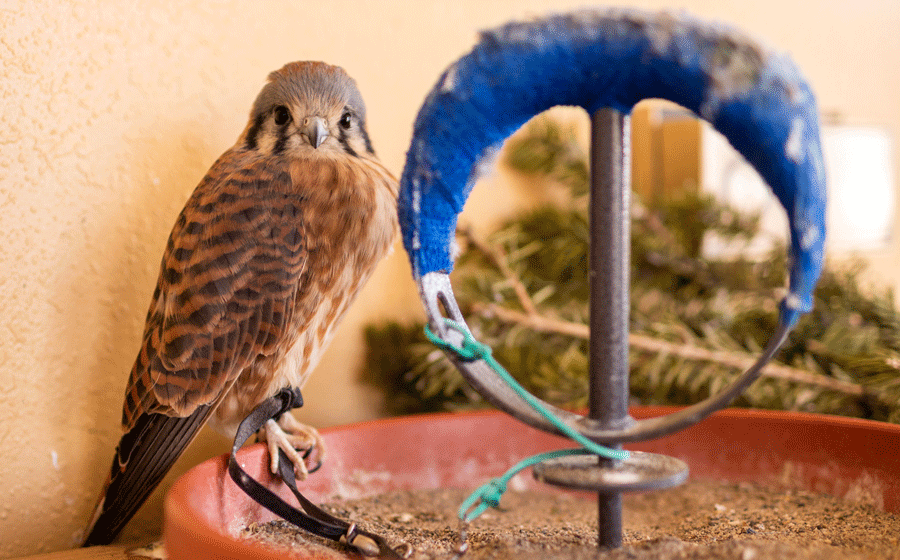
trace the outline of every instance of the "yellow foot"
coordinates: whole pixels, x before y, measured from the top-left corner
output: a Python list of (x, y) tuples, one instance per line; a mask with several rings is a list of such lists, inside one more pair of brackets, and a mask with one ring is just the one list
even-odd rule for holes
[[(279, 468), (279, 450), (283, 450), (293, 465), (296, 478), (301, 481), (306, 479), (309, 473), (309, 469), (314, 467), (324, 459), (325, 453), (324, 443), (318, 431), (313, 427), (300, 423), (289, 413), (284, 413), (277, 422), (272, 419), (268, 420), (259, 433), (259, 441), (267, 441), (270, 458), (270, 468), (272, 473), (277, 475)], [(304, 461), (302, 454), (310, 452)]]

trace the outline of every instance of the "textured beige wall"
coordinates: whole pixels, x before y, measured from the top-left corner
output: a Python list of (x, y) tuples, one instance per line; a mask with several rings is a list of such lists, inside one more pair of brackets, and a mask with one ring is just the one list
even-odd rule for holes
[[(122, 395), (168, 231), (183, 202), (214, 159), (235, 141), (267, 73), (294, 59), (321, 59), (344, 66), (358, 81), (369, 107), (371, 137), (385, 164), (399, 175), (416, 109), (441, 70), (471, 46), (477, 30), (513, 18), (573, 8), (584, 2), (541, 0), (456, 0), (452, 2), (272, 1), (19, 2), (0, 0), (0, 341), (0, 558), (70, 547), (87, 518), (116, 441)], [(780, 0), (682, 0), (682, 6), (699, 15), (730, 21), (792, 53), (818, 91), (823, 108), (840, 110), (853, 121), (887, 125), (896, 136), (900, 130), (900, 11), (895, 0), (826, 1)], [(308, 404), (300, 416), (319, 427), (377, 416), (378, 400), (354, 381), (361, 360), (360, 325), (377, 318), (414, 316), (419, 310), (400, 245), (362, 295), (305, 393)], [(509, 178), (500, 174), (475, 192), (470, 208), (476, 221), (494, 220), (496, 207), (510, 208), (516, 195)], [(226, 441), (206, 433), (176, 470), (226, 450)], [(896, 286), (897, 249), (875, 255), (875, 277)], [(159, 520), (160, 492), (140, 514), (151, 530)], [(653, 8), (678, 7), (678, 2), (648, 1), (622, 3)]]

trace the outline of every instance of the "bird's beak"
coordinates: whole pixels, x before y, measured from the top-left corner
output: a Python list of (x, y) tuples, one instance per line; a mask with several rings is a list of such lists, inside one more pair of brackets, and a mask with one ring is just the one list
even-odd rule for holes
[(328, 136), (328, 130), (325, 124), (325, 120), (320, 117), (308, 117), (305, 122), (305, 126), (303, 132), (307, 137), (310, 143), (314, 148), (318, 148)]

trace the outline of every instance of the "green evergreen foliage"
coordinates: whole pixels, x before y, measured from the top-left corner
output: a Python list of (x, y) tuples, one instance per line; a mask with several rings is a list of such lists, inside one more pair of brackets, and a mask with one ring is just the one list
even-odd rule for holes
[[(527, 212), (506, 223), (483, 242), (464, 230), (459, 235), (462, 251), (453, 276), (455, 293), (475, 337), (493, 348), (494, 356), (532, 393), (562, 407), (584, 407), (587, 403), (588, 242), (589, 238), (587, 211), (588, 171), (587, 156), (572, 132), (546, 119), (537, 119), (507, 147), (507, 165), (565, 189), (562, 202)], [(702, 239), (711, 232), (732, 241), (750, 240), (758, 230), (758, 217), (743, 216), (705, 197), (689, 196), (652, 209), (633, 201), (631, 257), (631, 394), (635, 404), (691, 404), (715, 392), (739, 375), (757, 356), (778, 323), (778, 302), (785, 288), (786, 250), (778, 246), (766, 260), (707, 261), (701, 258)], [(860, 288), (858, 268), (826, 269), (815, 294), (815, 310), (803, 318), (763, 377), (738, 399), (735, 405), (837, 414), (900, 422), (900, 321), (891, 292), (873, 294)], [(387, 325), (368, 327), (366, 334), (369, 354), (367, 380), (386, 391), (390, 414), (483, 407), (482, 397), (469, 387), (452, 364), (424, 336), (421, 325)]]

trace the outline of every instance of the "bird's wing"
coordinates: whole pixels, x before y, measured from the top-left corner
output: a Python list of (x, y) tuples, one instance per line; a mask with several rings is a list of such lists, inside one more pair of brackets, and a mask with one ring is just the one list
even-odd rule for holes
[(291, 322), (299, 280), (306, 263), (301, 195), (295, 189), (287, 166), (273, 167), (249, 153), (233, 152), (220, 159), (191, 197), (173, 229), (163, 259), (158, 287), (152, 301), (140, 354), (131, 375), (122, 417), (126, 430), (141, 413), (158, 412), (176, 416), (188, 416), (200, 405), (210, 404), (223, 394), (223, 389), (260, 355), (272, 354)]
[(228, 152), (217, 161), (187, 203), (171, 233), (162, 262), (160, 276), (148, 314), (143, 343), (129, 380), (123, 412), (124, 433), (85, 544), (106, 544), (113, 539), (163, 477), (205, 423), (218, 400), (256, 356), (272, 354), (291, 322), (294, 300), (306, 260), (301, 209), (303, 198), (295, 191), (288, 170), (272, 167), (244, 152)]
[(112, 541), (160, 482), (183, 451), (196, 435), (212, 411), (212, 405), (200, 405), (189, 417), (175, 417), (157, 413), (143, 414), (139, 416), (131, 429), (124, 434), (118, 445), (111, 469), (89, 528), (82, 546), (106, 545)]

